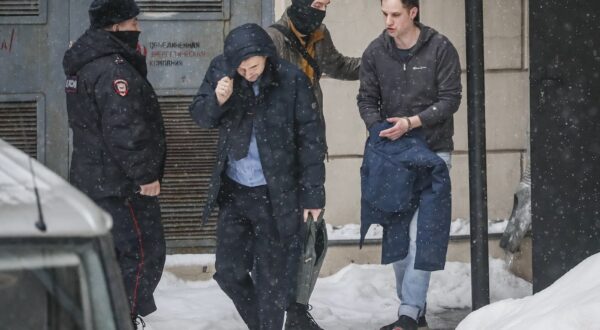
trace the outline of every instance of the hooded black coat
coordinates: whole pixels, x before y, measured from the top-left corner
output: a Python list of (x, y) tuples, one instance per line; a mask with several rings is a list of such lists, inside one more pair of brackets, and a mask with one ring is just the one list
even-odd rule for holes
[[(233, 135), (239, 132), (240, 123), (245, 112), (255, 112), (254, 125), (261, 163), (273, 209), (273, 215), (277, 222), (279, 233), (284, 238), (297, 233), (301, 221), (302, 209), (312, 209), (323, 208), (325, 203), (324, 182), (325, 178), (324, 159), (326, 149), (323, 123), (319, 114), (317, 103), (309, 82), (305, 75), (291, 63), (278, 59), (272, 41), (264, 30), (254, 31), (243, 29), (229, 35), (225, 42), (225, 54), (218, 56), (212, 60), (199, 91), (189, 109), (194, 120), (203, 128), (219, 128), (219, 135), (217, 162), (213, 173), (203, 218), (205, 222), (214, 206), (221, 186), (221, 181)], [(241, 76), (235, 73), (235, 69), (243, 59), (257, 54), (264, 54), (267, 58), (267, 64), (259, 82), (260, 96), (255, 98), (251, 85)], [(218, 105), (215, 90), (218, 81), (227, 75), (234, 79), (233, 95), (222, 106)]]
[[(73, 150), (70, 171), (70, 180), (72, 184), (94, 199), (112, 196), (129, 196), (139, 189), (140, 185), (151, 183), (162, 178), (166, 153), (166, 146), (163, 120), (155, 92), (146, 78), (147, 71), (145, 57), (141, 55), (108, 32), (100, 29), (90, 29), (84, 33), (65, 54), (63, 61), (64, 70), (67, 77), (66, 95), (69, 124), (73, 132)], [(118, 91), (118, 86), (127, 88)]]

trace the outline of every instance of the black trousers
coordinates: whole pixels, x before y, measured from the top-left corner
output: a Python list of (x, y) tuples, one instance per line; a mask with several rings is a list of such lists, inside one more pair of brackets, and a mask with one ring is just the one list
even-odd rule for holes
[(266, 186), (250, 188), (240, 185), (225, 177), (220, 194), (219, 203), (220, 207), (219, 220), (217, 228), (216, 271), (214, 278), (222, 289), (232, 300), (242, 318), (250, 330), (280, 330), (283, 326), (285, 310), (288, 304), (290, 292), (296, 282), (297, 263), (300, 253), (300, 239), (296, 236), (288, 237), (282, 240), (279, 236)]
[(158, 198), (136, 195), (128, 198), (122, 197), (112, 197), (96, 200), (97, 204), (109, 213), (113, 219), (113, 227), (111, 231), (115, 247), (117, 259), (120, 266), (126, 292), (131, 308), (131, 314), (145, 316), (155, 311), (156, 307), (153, 294), (161, 278), (166, 256), (166, 248)]

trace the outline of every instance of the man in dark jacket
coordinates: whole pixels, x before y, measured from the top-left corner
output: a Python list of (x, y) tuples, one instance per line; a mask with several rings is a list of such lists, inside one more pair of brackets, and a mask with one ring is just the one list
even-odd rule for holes
[[(319, 111), (323, 113), (323, 97), (319, 81), (323, 73), (334, 79), (347, 80), (358, 80), (360, 64), (360, 58), (347, 57), (339, 53), (333, 43), (329, 30), (322, 22), (325, 17), (327, 7), (331, 0), (292, 0), (292, 4), (286, 9), (279, 21), (266, 29), (273, 40), (280, 58), (284, 59), (294, 64), (304, 72), (313, 84), (313, 89), (319, 105)], [(312, 65), (302, 54), (301, 49), (306, 49), (306, 53), (315, 61)], [(302, 47), (297, 49), (294, 44)]]
[(294, 285), (301, 245), (300, 226), (310, 213), (316, 220), (325, 203), (324, 184), (324, 127), (317, 110), (316, 100), (305, 75), (291, 64), (278, 58), (272, 41), (266, 32), (256, 24), (246, 24), (232, 30), (225, 39), (224, 54), (213, 59), (198, 93), (190, 107), (191, 115), (200, 126), (206, 128), (219, 128), (220, 134), (216, 164), (204, 213), (204, 222), (217, 201), (219, 205), (219, 217), (217, 229), (216, 270), (214, 278), (223, 290), (233, 301), (242, 318), (250, 329), (282, 329), (285, 308), (288, 306), (290, 287)]
[[(457, 51), (448, 39), (434, 30), (418, 22), (419, 0), (381, 0), (381, 6), (387, 29), (367, 47), (363, 55), (360, 73), (360, 88), (358, 98), (358, 104), (361, 116), (368, 128), (378, 122), (386, 120), (394, 126), (379, 132), (380, 137), (396, 140), (412, 129), (422, 127), (428, 146), (450, 165), (450, 153), (453, 149), (453, 115), (458, 109), (461, 98), (460, 66)], [(418, 209), (410, 222), (410, 241), (409, 252), (406, 258), (394, 263), (398, 293), (402, 303), (398, 312), (399, 320), (381, 329), (417, 329), (417, 319), (423, 326), (427, 293), (431, 272), (415, 268), (414, 260), (416, 251)]]
[[(360, 58), (347, 57), (339, 53), (335, 47), (328, 29), (322, 22), (325, 17), (327, 8), (332, 0), (292, 0), (291, 4), (284, 12), (280, 20), (266, 29), (273, 40), (280, 58), (284, 59), (294, 64), (304, 72), (313, 84), (313, 90), (317, 99), (320, 113), (323, 119), (323, 96), (320, 84), (320, 79), (323, 73), (331, 78), (343, 80), (357, 80), (360, 66)], [(286, 330), (317, 330), (321, 329), (309, 313), (308, 301), (315, 279), (310, 279), (309, 283), (299, 283), (299, 287), (305, 292), (298, 292), (296, 301), (290, 305), (286, 320)], [(309, 271), (314, 274), (318, 274), (326, 253), (322, 253), (314, 268)], [(309, 279), (306, 275), (299, 277)]]
[(146, 76), (147, 71), (145, 57), (135, 51), (140, 31), (136, 17), (140, 12), (134, 0), (94, 0), (89, 9), (91, 27), (66, 51), (63, 61), (64, 70), (67, 77), (66, 89), (69, 124), (73, 134), (73, 149), (70, 170), (70, 182), (86, 194), (113, 216), (112, 232), (117, 255), (131, 307), (131, 313), (135, 323), (138, 315), (144, 316), (156, 310), (153, 293), (160, 279), (165, 259), (165, 245), (158, 198), (166, 151), (163, 121), (156, 95)]

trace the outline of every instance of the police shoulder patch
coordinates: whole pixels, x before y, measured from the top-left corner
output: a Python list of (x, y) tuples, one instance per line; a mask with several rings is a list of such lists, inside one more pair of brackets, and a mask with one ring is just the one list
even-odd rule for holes
[(122, 79), (116, 79), (115, 81), (114, 79), (113, 85), (114, 91), (119, 95), (123, 97), (124, 97), (128, 94), (129, 90), (128, 83), (126, 80)]
[(69, 76), (66, 81), (65, 88), (65, 92), (68, 93), (77, 93), (77, 82), (78, 84), (77, 76)]

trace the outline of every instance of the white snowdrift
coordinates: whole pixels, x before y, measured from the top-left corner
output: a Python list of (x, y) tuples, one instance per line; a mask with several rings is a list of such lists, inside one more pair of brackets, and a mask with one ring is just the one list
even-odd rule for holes
[(600, 329), (600, 253), (588, 258), (559, 279), (549, 287), (535, 295), (520, 299), (507, 299), (492, 304), (472, 313), (459, 324), (456, 330), (487, 329), (503, 330), (516, 329), (540, 330), (553, 329), (571, 329), (576, 330), (585, 329), (589, 330)]
[[(328, 237), (330, 241), (343, 240), (358, 240), (360, 237), (360, 224), (348, 224), (341, 226), (334, 226), (327, 224)], [(469, 220), (458, 218), (451, 221), (450, 236), (468, 236), (470, 231), (470, 224)], [(508, 223), (508, 219), (490, 219), (488, 222), (488, 233), (493, 234), (499, 234), (504, 232)], [(381, 239), (383, 235), (383, 228), (379, 225), (372, 225), (369, 230), (365, 238), (368, 240), (371, 239)]]
[[(314, 308), (311, 313), (323, 328), (328, 329), (361, 330), (376, 329), (395, 320), (399, 301), (396, 295), (394, 274), (391, 266), (351, 264), (332, 276), (319, 279), (311, 301)], [(145, 318), (150, 330), (200, 330), (245, 329), (244, 324), (228, 297), (222, 292), (214, 280), (204, 281), (184, 281), (169, 272), (165, 272), (156, 292), (156, 300), (158, 311)], [(445, 270), (433, 273), (428, 299), (428, 311), (433, 313), (444, 308), (471, 308), (470, 265), (465, 263), (448, 262)], [(531, 294), (531, 287), (529, 283), (516, 277), (506, 270), (506, 264), (500, 260), (490, 260), (491, 293), (493, 301), (509, 298), (522, 297)], [(212, 256), (169, 256), (166, 263), (171, 266), (203, 266), (212, 260)]]

